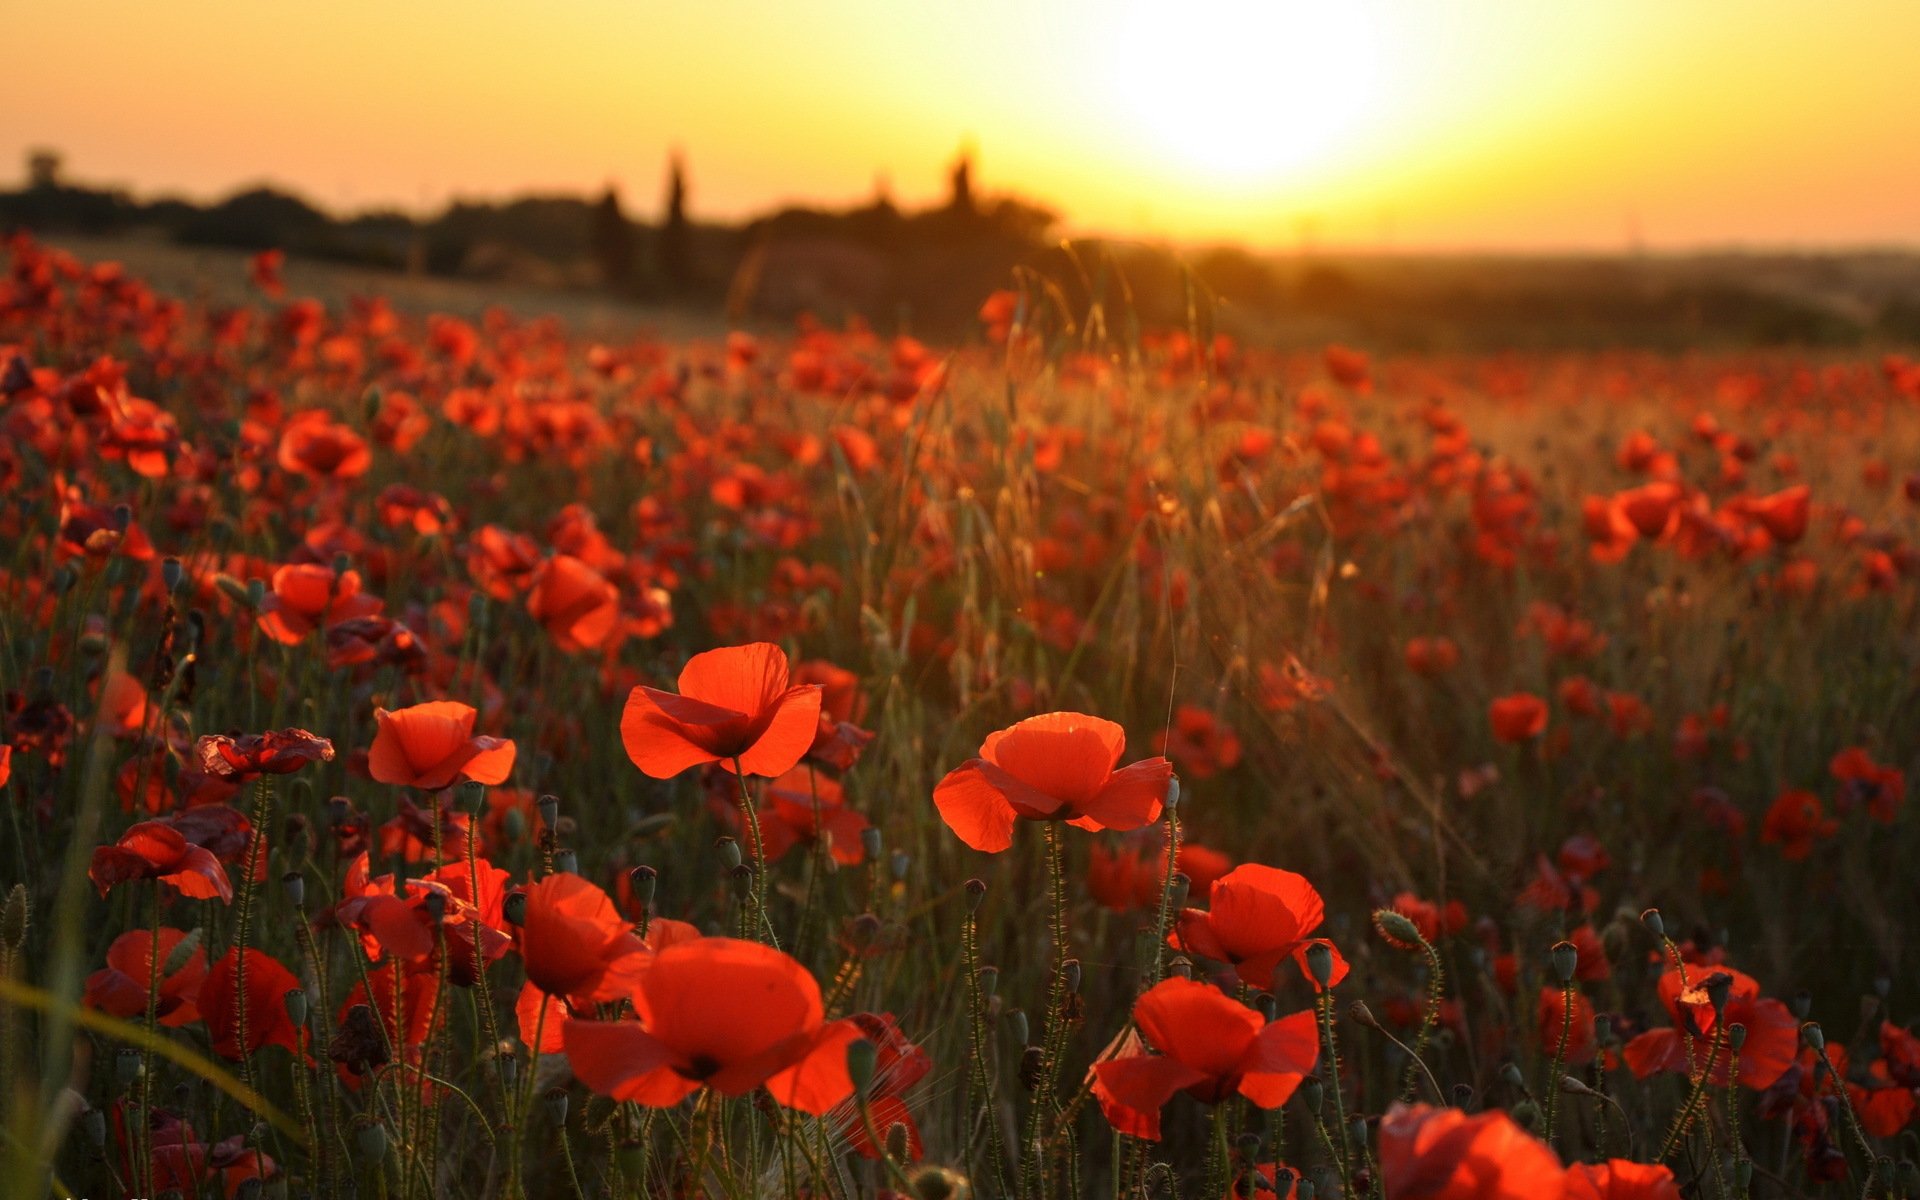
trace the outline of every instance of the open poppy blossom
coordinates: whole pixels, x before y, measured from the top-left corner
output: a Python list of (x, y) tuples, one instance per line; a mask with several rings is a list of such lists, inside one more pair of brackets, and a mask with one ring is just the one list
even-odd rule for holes
[(1175, 977), (1155, 985), (1137, 999), (1132, 1012), (1141, 1037), (1159, 1054), (1125, 1053), (1093, 1064), (1093, 1093), (1111, 1124), (1120, 1132), (1150, 1140), (1160, 1139), (1161, 1109), (1181, 1090), (1203, 1103), (1216, 1104), (1236, 1094), (1265, 1109), (1284, 1105), (1319, 1059), (1316, 1017), (1308, 1010), (1270, 1021), (1206, 983)]
[[(1672, 1020), (1673, 1028), (1648, 1030), (1631, 1039), (1623, 1049), (1624, 1062), (1639, 1079), (1664, 1071), (1698, 1075), (1713, 1057), (1713, 1083), (1724, 1086), (1729, 1076), (1729, 1048), (1716, 1030), (1717, 1021), (1712, 1002), (1713, 989), (1725, 980), (1724, 1022), (1746, 1026), (1746, 1037), (1738, 1053), (1738, 1083), (1757, 1091), (1771, 1086), (1793, 1063), (1799, 1044), (1798, 1023), (1783, 1002), (1761, 996), (1757, 980), (1726, 966), (1694, 966), (1684, 983), (1679, 969), (1664, 972), (1658, 983), (1658, 993)], [(1712, 1053), (1715, 1042), (1721, 1043), (1718, 1054)]]
[[(423, 1056), (422, 1050), (437, 1026), (445, 1026), (445, 998), (438, 996), (439, 978), (431, 971), (397, 972), (391, 969), (369, 970), (365, 982), (356, 984), (339, 1007), (337, 1022), (344, 1034), (335, 1034), (330, 1049), (338, 1074), (350, 1088), (357, 1090), (375, 1068), (390, 1064), (389, 1047), (399, 1052), (402, 1065), (417, 1069)], [(379, 1028), (363, 1029), (365, 1018), (354, 1013), (359, 1007), (385, 1027), (384, 1039)]]
[(194, 756), (207, 776), (233, 783), (244, 783), (265, 774), (289, 774), (313, 762), (332, 760), (336, 751), (331, 741), (304, 730), (290, 728), (285, 730), (241, 735), (203, 735), (194, 743)]
[(189, 899), (232, 900), (233, 890), (226, 871), (211, 851), (187, 841), (171, 824), (151, 820), (131, 826), (115, 844), (95, 848), (88, 875), (102, 896), (120, 883), (153, 878), (167, 884)]
[[(896, 1126), (903, 1131), (907, 1161), (917, 1161), (925, 1154), (921, 1133), (906, 1102), (905, 1095), (931, 1073), (934, 1063), (925, 1050), (908, 1039), (890, 1014), (858, 1013), (849, 1018), (877, 1051), (873, 1078), (866, 1099), (873, 1126), (885, 1140)], [(874, 1144), (859, 1113), (843, 1111), (850, 1106), (843, 1103), (842, 1110), (833, 1113), (835, 1127), (842, 1128), (853, 1150), (865, 1158), (879, 1160), (882, 1148)]]
[(283, 469), (323, 481), (350, 480), (365, 474), (372, 464), (371, 451), (364, 439), (351, 429), (337, 421), (326, 410), (314, 409), (298, 414), (288, 422), (278, 446), (278, 462)]
[(819, 728), (822, 688), (806, 684), (789, 686), (788, 657), (777, 645), (759, 642), (693, 655), (679, 674), (677, 694), (642, 686), (631, 691), (621, 721), (621, 739), (632, 762), (653, 778), (670, 778), (693, 766), (714, 763), (752, 775), (776, 777), (793, 768), (812, 746)]
[(432, 701), (393, 711), (378, 708), (375, 713), (378, 729), (368, 757), (368, 772), (379, 782), (434, 791), (460, 780), (470, 780), (489, 785), (503, 782), (512, 771), (516, 750), (513, 740), (472, 734), (478, 712), (471, 706), (453, 701)]
[(247, 1015), (244, 1040), (239, 1025), (237, 997), (241, 984), (238, 964), (241, 951), (237, 946), (211, 966), (200, 992), (199, 1007), (215, 1053), (228, 1061), (238, 1061), (268, 1045), (277, 1045), (299, 1054), (304, 1048), (307, 1032), (292, 1021), (285, 1004), (285, 995), (302, 988), (297, 978), (272, 956), (252, 948), (246, 949), (245, 987)]
[(853, 1082), (847, 1068), (847, 1048), (863, 1034), (855, 1020), (825, 1021), (820, 987), (803, 965), (773, 947), (729, 938), (704, 938), (664, 948), (652, 957), (632, 995), (636, 1020), (596, 1021), (569, 1019), (564, 1026), (564, 1047), (575, 1076), (596, 1093), (652, 1107), (669, 1107), (704, 1086), (727, 1096), (741, 1096), (764, 1086), (777, 1103), (815, 1115), (823, 1115), (853, 1094)]
[(934, 789), (934, 802), (947, 826), (968, 846), (991, 854), (1011, 846), (1014, 820), (1063, 821), (1086, 830), (1131, 830), (1157, 821), (1174, 771), (1165, 757), (1148, 758), (1116, 770), (1126, 742), (1123, 729), (1111, 721), (1072, 712), (1055, 712), (1026, 719), (986, 737), (977, 756), (949, 773)]
[(1459, 1109), (1397, 1104), (1379, 1121), (1378, 1160), (1385, 1195), (1391, 1200), (1550, 1200), (1562, 1196), (1565, 1172), (1553, 1151), (1514, 1122), (1506, 1113), (1496, 1110), (1470, 1115)]
[[(105, 967), (87, 978), (82, 1001), (93, 1009), (124, 1019), (142, 1017), (147, 1013), (149, 981), (158, 973), (154, 1012), (159, 1025), (175, 1027), (199, 1021), (198, 997), (207, 973), (206, 952), (196, 943), (181, 947), (192, 936), (177, 929), (160, 928), (157, 941), (149, 930), (135, 930), (118, 936), (107, 950)], [(156, 944), (159, 961), (157, 968), (153, 961)]]
[(1528, 693), (1517, 693), (1495, 699), (1489, 706), (1489, 722), (1495, 739), (1510, 744), (1530, 741), (1540, 736), (1546, 729), (1549, 709), (1543, 699)]
[(616, 628), (620, 614), (618, 589), (595, 569), (580, 559), (563, 553), (543, 561), (534, 572), (526, 602), (529, 614), (545, 628), (560, 648), (569, 652), (598, 648)]
[(515, 937), (530, 983), (542, 992), (583, 1005), (626, 999), (646, 965), (648, 951), (604, 891), (577, 875), (561, 873), (548, 876), (524, 889), (526, 913)]
[(1324, 921), (1324, 902), (1316, 889), (1300, 874), (1258, 864), (1241, 864), (1215, 881), (1210, 891), (1208, 910), (1188, 908), (1182, 912), (1167, 942), (1185, 952), (1228, 964), (1248, 986), (1262, 990), (1273, 987), (1275, 968), (1291, 957), (1310, 984), (1314, 982), (1305, 957), (1309, 945), (1325, 945), (1331, 953), (1332, 968), (1327, 986), (1338, 986), (1349, 972), (1347, 962), (1330, 940), (1309, 937)]
[(318, 564), (300, 563), (282, 566), (275, 570), (257, 616), (260, 629), (280, 644), (297, 644), (320, 627), (373, 616), (383, 608), (380, 598), (361, 592), (361, 576), (353, 570), (336, 573), (332, 568)]
[(834, 861), (847, 866), (860, 864), (866, 857), (861, 835), (871, 826), (865, 815), (847, 805), (840, 782), (803, 765), (790, 770), (765, 786), (766, 805), (760, 812), (764, 856), (769, 863), (778, 860), (797, 844), (813, 844), (825, 837)]

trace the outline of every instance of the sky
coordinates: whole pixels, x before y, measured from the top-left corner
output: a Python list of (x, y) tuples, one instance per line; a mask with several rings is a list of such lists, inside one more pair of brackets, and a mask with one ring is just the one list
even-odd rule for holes
[(685, 150), (695, 218), (732, 219), (787, 202), (847, 205), (885, 188), (903, 206), (938, 200), (957, 150), (972, 146), (981, 189), (1018, 194), (1062, 211), (1068, 231), (1272, 247), (1523, 251), (1920, 245), (1920, 103), (1913, 86), (1920, 0), (823, 0), (337, 0), (314, 6), (239, 0), (13, 0), (7, 11), (8, 68), (0, 76), (0, 179), (20, 178), (31, 147), (59, 149), (69, 178), (208, 199), (260, 181), (293, 188), (327, 207), (433, 210), (452, 198), (620, 187), (630, 212), (657, 214), (668, 153)]

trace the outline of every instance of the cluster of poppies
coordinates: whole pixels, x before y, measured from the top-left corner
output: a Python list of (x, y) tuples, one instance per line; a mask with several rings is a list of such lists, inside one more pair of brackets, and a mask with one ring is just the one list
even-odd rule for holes
[(1920, 1112), (1920, 998), (1904, 971), (1920, 594), (1920, 366), (1756, 355), (1374, 359), (1347, 346), (1291, 355), (1175, 331), (1108, 346), (1034, 295), (997, 294), (982, 308), (983, 344), (944, 351), (856, 326), (693, 342), (582, 343), (553, 321), (406, 315), (371, 297), (334, 307), (285, 295), (275, 255), (251, 265), (260, 303), (225, 310), (158, 295), (121, 270), (12, 238), (0, 294), (0, 691), (0, 1123), (54, 1186), (107, 1194), (787, 1196), (1601, 1198), (1920, 1193), (1906, 1150)]

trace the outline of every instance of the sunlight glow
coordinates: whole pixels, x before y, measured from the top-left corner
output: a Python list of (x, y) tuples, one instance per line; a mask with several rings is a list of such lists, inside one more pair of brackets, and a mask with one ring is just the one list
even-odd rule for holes
[(1195, 181), (1239, 188), (1267, 185), (1323, 165), (1378, 117), (1382, 107), (1382, 40), (1371, 9), (1353, 0), (1134, 0), (1118, 27), (1108, 84), (1130, 123), (1151, 145), (1143, 149), (1205, 178)]

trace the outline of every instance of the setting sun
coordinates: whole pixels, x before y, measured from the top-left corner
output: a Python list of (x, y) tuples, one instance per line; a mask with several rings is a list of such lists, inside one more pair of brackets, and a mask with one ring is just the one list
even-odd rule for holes
[(1311, 0), (1135, 0), (1117, 26), (1108, 84), (1128, 125), (1148, 144), (1141, 149), (1210, 184), (1251, 191), (1325, 164), (1378, 116), (1383, 75), (1381, 32), (1368, 6)]

